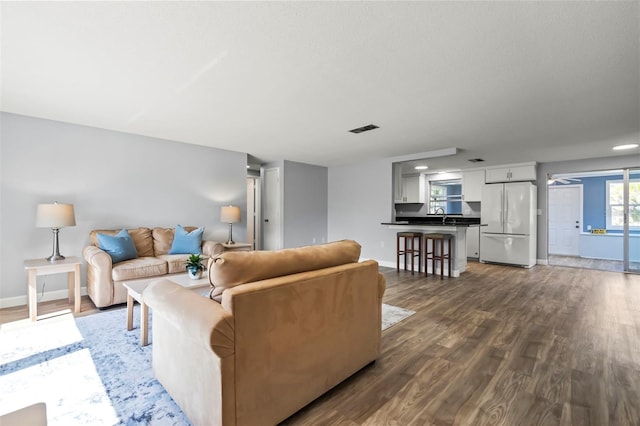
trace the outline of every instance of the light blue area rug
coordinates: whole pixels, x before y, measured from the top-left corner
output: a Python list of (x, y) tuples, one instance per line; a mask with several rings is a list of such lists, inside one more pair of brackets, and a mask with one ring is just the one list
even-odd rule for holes
[[(126, 309), (115, 309), (76, 319), (69, 313), (39, 321), (34, 324), (5, 324), (0, 327), (0, 415), (38, 402), (46, 402), (49, 426), (101, 425), (190, 425), (189, 421), (153, 375), (151, 363), (152, 346), (140, 347), (139, 342), (139, 306), (135, 305), (134, 330), (126, 331)], [(416, 312), (383, 304), (383, 331)]]
[(139, 343), (139, 308), (136, 304), (134, 315), (134, 330), (126, 331), (126, 309), (117, 309), (74, 319), (71, 313), (39, 321), (35, 324), (13, 329), (4, 325), (0, 331), (0, 413), (4, 413), (38, 402), (46, 402), (49, 426), (96, 425), (190, 425), (189, 421), (153, 375), (151, 364), (151, 346), (141, 347)]

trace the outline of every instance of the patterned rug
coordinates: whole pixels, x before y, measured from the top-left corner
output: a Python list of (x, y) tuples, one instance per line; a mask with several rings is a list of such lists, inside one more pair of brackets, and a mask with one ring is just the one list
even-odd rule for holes
[(38, 321), (35, 325), (8, 330), (3, 324), (0, 334), (2, 344), (0, 356), (0, 414), (41, 401), (46, 403), (49, 426), (92, 425), (190, 425), (189, 421), (153, 375), (151, 365), (151, 346), (141, 347), (139, 343), (139, 306), (135, 305), (134, 330), (126, 332), (126, 309), (116, 309), (75, 319), (69, 314)]
[[(49, 426), (92, 425), (190, 425), (189, 421), (153, 375), (151, 364), (151, 345), (144, 347), (139, 346), (139, 306), (135, 305), (134, 330), (126, 332), (126, 309), (115, 309), (75, 319), (70, 313), (25, 325), (4, 324), (0, 328), (0, 415), (39, 402), (46, 402)], [(415, 312), (383, 304), (383, 331)]]
[(416, 313), (414, 311), (386, 304), (382, 304), (382, 331), (387, 329)]

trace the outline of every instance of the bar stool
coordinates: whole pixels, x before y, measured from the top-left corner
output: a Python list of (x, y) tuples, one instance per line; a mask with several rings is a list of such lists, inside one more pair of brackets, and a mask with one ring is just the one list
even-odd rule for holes
[[(422, 256), (423, 250), (422, 248), (423, 232), (397, 232), (397, 272), (400, 272), (400, 256), (404, 256), (404, 270), (407, 270), (407, 256), (410, 256), (411, 260), (411, 273), (414, 274), (414, 258), (418, 256), (418, 267), (419, 273), (421, 272), (422, 262)], [(403, 248), (401, 248), (401, 238), (405, 239), (404, 240)], [(416, 238), (418, 242), (418, 247), (416, 250)]]
[[(428, 263), (431, 258), (432, 262), (432, 274), (436, 275), (436, 261), (439, 261), (440, 265), (440, 276), (443, 280), (444, 272), (444, 263), (447, 259), (448, 267), (448, 276), (451, 277), (452, 272), (452, 263), (451, 259), (453, 234), (425, 234), (425, 275), (428, 275)], [(444, 242), (447, 241), (447, 252), (444, 251)], [(429, 243), (431, 240), (432, 246), (431, 251), (429, 251)], [(440, 244), (439, 254), (438, 252), (437, 247), (438, 241)]]

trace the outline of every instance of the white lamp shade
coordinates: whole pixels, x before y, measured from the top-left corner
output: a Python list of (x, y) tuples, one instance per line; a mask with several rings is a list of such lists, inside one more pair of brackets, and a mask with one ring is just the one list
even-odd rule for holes
[(76, 224), (73, 204), (64, 204), (54, 203), (52, 204), (38, 204), (37, 209), (36, 226), (43, 228), (59, 228), (71, 226), (75, 226)]
[(236, 206), (222, 206), (221, 209), (221, 215), (220, 221), (226, 223), (235, 223), (240, 221), (240, 208)]

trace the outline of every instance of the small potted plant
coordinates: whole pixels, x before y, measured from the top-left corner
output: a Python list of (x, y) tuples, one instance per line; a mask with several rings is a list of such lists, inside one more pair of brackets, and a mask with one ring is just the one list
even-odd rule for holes
[(202, 258), (200, 254), (191, 254), (185, 262), (186, 269), (190, 278), (193, 279), (199, 279), (201, 278), (204, 267), (202, 262)]

